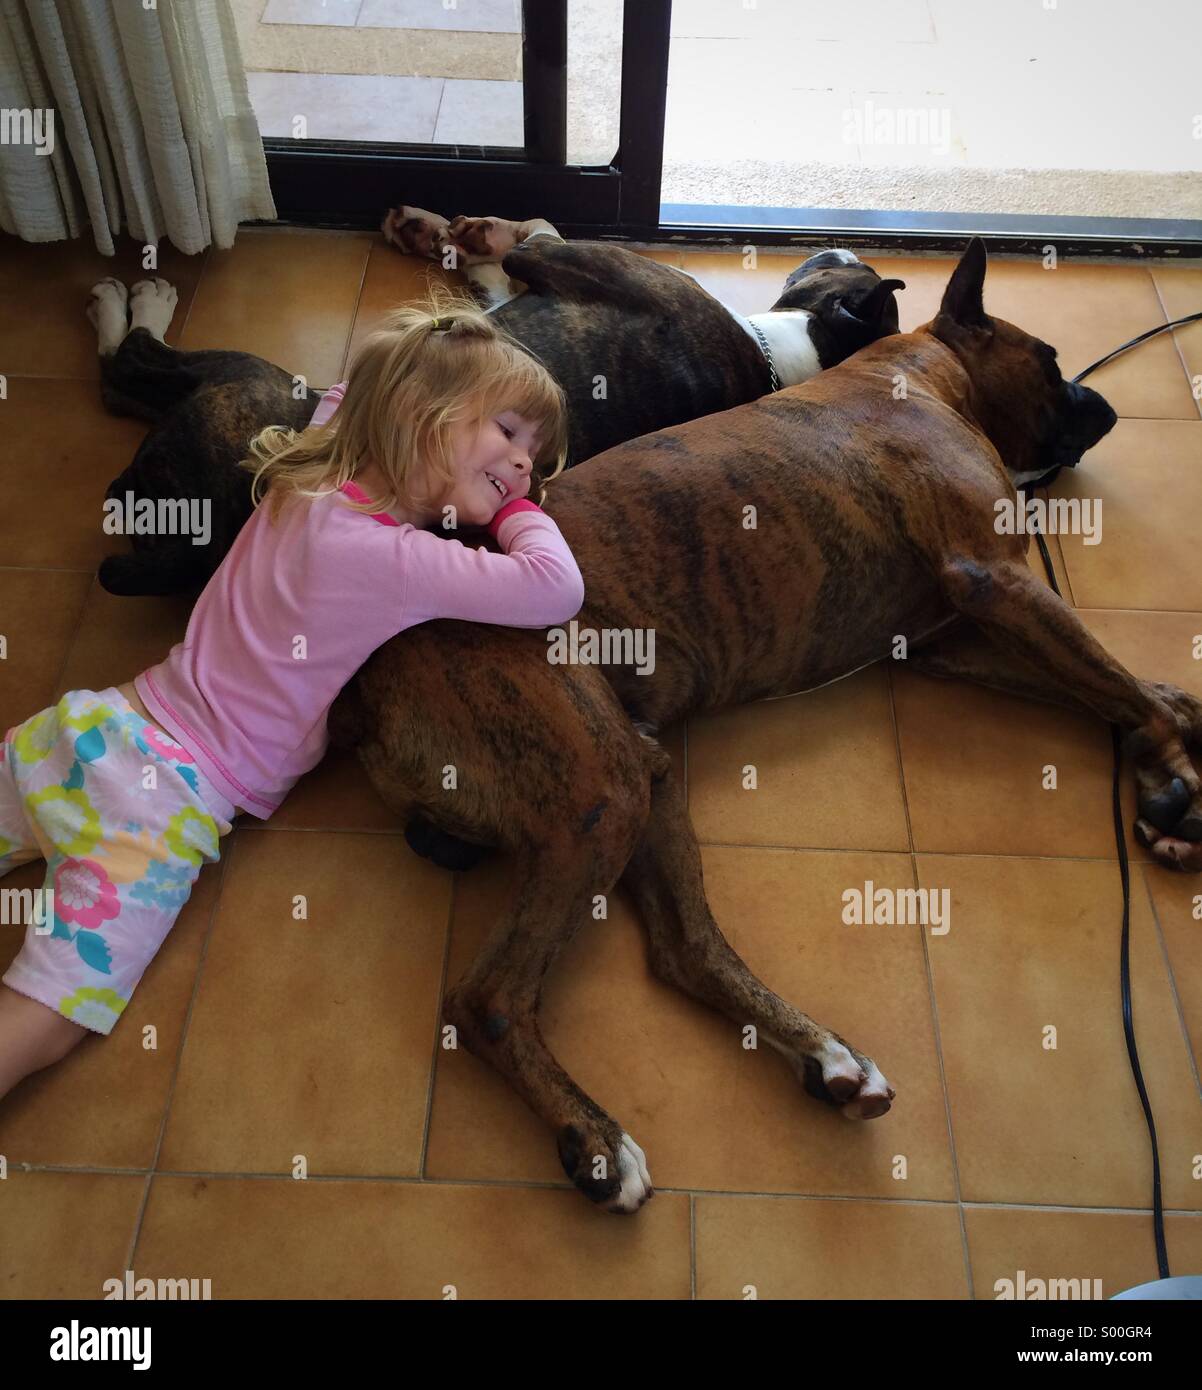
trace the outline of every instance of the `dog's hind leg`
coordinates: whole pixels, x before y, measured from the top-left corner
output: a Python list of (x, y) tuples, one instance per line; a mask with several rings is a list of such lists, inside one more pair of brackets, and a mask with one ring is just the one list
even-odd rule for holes
[(160, 277), (138, 281), (130, 289), (129, 303), (131, 331), (144, 327), (157, 341), (164, 342), (166, 332), (170, 325), (178, 300), (178, 292), (168, 281)]
[(112, 277), (108, 277), (92, 287), (85, 313), (97, 331), (99, 354), (102, 360), (114, 356), (130, 331), (143, 328), (162, 344), (178, 301), (177, 291), (168, 281), (159, 277), (139, 281), (128, 292), (124, 283)]
[(341, 746), (353, 745), (385, 803), (404, 813), (417, 804), (432, 823), (475, 844), (494, 844), (516, 856), (515, 900), (504, 907), (481, 953), (444, 999), (444, 1016), (466, 1049), (500, 1073), (555, 1133), (561, 1162), (571, 1180), (591, 1200), (614, 1212), (633, 1212), (652, 1192), (643, 1154), (624, 1128), (566, 1074), (541, 1037), (537, 1017), (543, 981), (557, 955), (578, 929), (593, 923), (594, 899), (609, 892), (628, 861), (646, 819), (651, 778), (668, 765), (663, 750), (639, 737), (597, 668), (549, 664), (542, 634), (440, 621), (409, 630), (379, 650), (334, 704), (330, 735)]
[(895, 1093), (872, 1060), (772, 992), (755, 977), (726, 940), (712, 915), (705, 896), (699, 849), (680, 785), (669, 775), (653, 783), (650, 815), (621, 882), (632, 894), (650, 938), (650, 965), (657, 977), (742, 1024), (754, 1024), (759, 1037), (783, 1054), (809, 1093), (839, 1107), (847, 1118), (872, 1119), (887, 1112)]
[(108, 277), (92, 287), (85, 313), (97, 332), (99, 354), (102, 360), (109, 357), (116, 352), (129, 330), (128, 313), (128, 292), (124, 283), (112, 277)]
[(301, 379), (252, 354), (229, 350), (209, 349), (189, 351), (166, 345), (153, 329), (161, 324), (171, 299), (136, 288), (130, 303), (140, 322), (135, 322), (115, 352), (100, 357), (101, 393), (105, 407), (116, 414), (131, 415), (157, 423), (203, 387), (228, 385), (241, 391), (247, 403), (263, 407), (255, 422), (261, 426), (274, 423), (301, 429), (316, 408), (318, 398), (311, 392), (304, 400)]
[(579, 927), (589, 922), (595, 896), (609, 892), (637, 830), (637, 806), (617, 806), (611, 796), (600, 823), (586, 844), (581, 833), (567, 833), (517, 856), (517, 897), (495, 926), (481, 955), (445, 998), (443, 1012), (468, 1050), (497, 1070), (554, 1131), (561, 1163), (570, 1180), (592, 1201), (616, 1214), (633, 1212), (654, 1193), (643, 1152), (621, 1125), (575, 1083), (549, 1050), (540, 1033), (537, 1017), (543, 981), (551, 964)]

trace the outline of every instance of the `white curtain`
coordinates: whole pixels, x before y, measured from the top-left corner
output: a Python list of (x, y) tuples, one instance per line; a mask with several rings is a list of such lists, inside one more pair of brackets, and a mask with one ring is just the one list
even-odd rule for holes
[(81, 236), (88, 226), (101, 253), (113, 254), (113, 238), (122, 228), (147, 245), (166, 237), (185, 254), (232, 245), (240, 221), (275, 218), (261, 139), (249, 98), (229, 0), (0, 0), (0, 228), (33, 242)]

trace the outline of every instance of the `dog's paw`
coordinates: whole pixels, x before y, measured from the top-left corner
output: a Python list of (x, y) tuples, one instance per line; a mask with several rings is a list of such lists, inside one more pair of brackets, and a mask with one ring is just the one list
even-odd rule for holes
[(1202, 747), (1202, 700), (1176, 686), (1166, 683), (1150, 681), (1146, 685), (1156, 696), (1169, 706), (1177, 720), (1179, 730), (1187, 747)]
[(1152, 853), (1157, 862), (1168, 868), (1181, 872), (1202, 872), (1202, 817), (1190, 812), (1181, 818), (1167, 833), (1142, 816), (1136, 819), (1134, 828), (1137, 840)]
[(431, 259), (441, 259), (446, 245), (447, 219), (438, 214), (404, 204), (387, 212), (381, 225), (381, 232), (387, 242), (406, 254), (418, 255)]
[(128, 327), (128, 292), (124, 283), (112, 277), (106, 277), (92, 287), (85, 311), (88, 319), (97, 333), (100, 353), (105, 354), (113, 352), (124, 337)]
[(95, 323), (94, 315), (103, 303), (116, 303), (124, 312), (128, 299), (128, 292), (124, 283), (113, 277), (106, 277), (91, 287), (89, 300), (86, 309), (87, 315)]
[(446, 236), (458, 249), (462, 263), (468, 265), (490, 262), (498, 262), (518, 243), (520, 227), (517, 223), (493, 217), (470, 217), (459, 215), (452, 219), (447, 228)]
[(1170, 775), (1170, 771), (1154, 774), (1145, 768), (1137, 771), (1138, 791), (1138, 810), (1134, 827), (1136, 838), (1163, 866), (1182, 872), (1202, 872), (1202, 794), (1191, 771), (1192, 788), (1180, 775)]
[(574, 1125), (567, 1125), (560, 1131), (557, 1141), (560, 1160), (568, 1176), (584, 1195), (607, 1211), (617, 1214), (632, 1214), (655, 1194), (643, 1150), (628, 1134), (621, 1132), (609, 1141), (596, 1131), (589, 1133)]
[(178, 292), (170, 282), (160, 277), (138, 281), (132, 286), (129, 293), (129, 304), (131, 328), (145, 328), (155, 337), (162, 341), (172, 319), (178, 300)]
[(799, 1059), (789, 1058), (807, 1093), (838, 1108), (847, 1119), (864, 1120), (880, 1117), (889, 1111), (896, 1092), (870, 1058), (854, 1052), (839, 1040), (831, 1038), (819, 1055), (808, 1055)]

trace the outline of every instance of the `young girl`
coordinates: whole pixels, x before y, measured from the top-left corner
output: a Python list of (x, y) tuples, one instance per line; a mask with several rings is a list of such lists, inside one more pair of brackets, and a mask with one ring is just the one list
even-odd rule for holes
[[(133, 682), (98, 692), (77, 690), (7, 733), (0, 743), (0, 873), (42, 855), (48, 863), (42, 905), (0, 987), (0, 1097), (26, 1075), (63, 1057), (89, 1030), (109, 1034), (190, 893), (202, 863), (217, 861), (219, 842), (240, 810), (265, 820), (327, 749), (327, 713), (339, 691), (378, 646), (405, 628), (440, 617), (535, 628), (567, 621), (583, 602), (583, 580), (557, 526), (526, 494), (563, 467), (566, 435), (563, 394), (552, 378), (474, 305), (448, 301), (398, 310), (365, 345), (346, 384), (326, 394), (304, 434), (267, 429), (251, 445), (257, 509), (196, 603), (183, 642)], [(452, 538), (455, 528), (485, 527), (506, 553), (499, 555)]]

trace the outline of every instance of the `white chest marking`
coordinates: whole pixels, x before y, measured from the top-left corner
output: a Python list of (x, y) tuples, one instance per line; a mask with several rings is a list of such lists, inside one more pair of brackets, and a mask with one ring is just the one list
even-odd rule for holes
[(812, 313), (805, 310), (783, 310), (752, 315), (749, 320), (741, 315), (734, 315), (751, 336), (756, 339), (749, 322), (754, 322), (767, 340), (782, 388), (808, 381), (821, 371), (821, 364), (809, 331)]
[[(821, 364), (809, 334), (809, 323), (813, 316), (809, 310), (784, 310), (750, 315), (767, 339), (782, 389), (809, 380), (820, 372)], [(752, 339), (762, 353), (762, 346), (747, 317), (723, 305)], [(671, 266), (676, 271), (699, 283), (695, 275), (679, 267)]]

